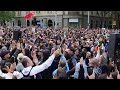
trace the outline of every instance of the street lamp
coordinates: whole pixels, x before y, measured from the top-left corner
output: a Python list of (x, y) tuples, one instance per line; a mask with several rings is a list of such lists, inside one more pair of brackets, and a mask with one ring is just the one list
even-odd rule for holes
[(57, 29), (57, 11), (51, 11), (54, 13), (55, 17), (55, 29)]
[(89, 10), (88, 13), (88, 28), (89, 30), (90, 22), (89, 24), (90, 17)]

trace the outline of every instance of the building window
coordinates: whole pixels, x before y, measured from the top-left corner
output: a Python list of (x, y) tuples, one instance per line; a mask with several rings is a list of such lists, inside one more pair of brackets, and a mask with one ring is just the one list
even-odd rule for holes
[(21, 11), (18, 11), (18, 16), (21, 16)]
[(37, 14), (41, 13), (39, 12), (41, 11), (36, 11)]
[(30, 11), (26, 11), (26, 14), (30, 13)]
[(18, 20), (18, 26), (21, 26), (21, 22), (22, 21)]

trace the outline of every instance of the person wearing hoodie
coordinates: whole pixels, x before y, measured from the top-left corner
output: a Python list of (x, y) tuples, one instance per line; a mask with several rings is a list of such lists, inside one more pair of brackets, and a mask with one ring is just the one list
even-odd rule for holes
[[(26, 76), (31, 78), (29, 79), (35, 79), (36, 78), (36, 74), (37, 74), (43, 71), (49, 67), (50, 67), (53, 62), (53, 61), (55, 57), (56, 56), (60, 54), (60, 50), (59, 49), (55, 51), (45, 62), (40, 65), (37, 65), (38, 63), (37, 57), (36, 59), (33, 59), (33, 60), (36, 65), (35, 67), (32, 61), (29, 57), (25, 56), (24, 56), (22, 60), (22, 65), (24, 66), (24, 70), (23, 68), (22, 72), (23, 75), (25, 78)], [(35, 53), (34, 51), (33, 55)]]

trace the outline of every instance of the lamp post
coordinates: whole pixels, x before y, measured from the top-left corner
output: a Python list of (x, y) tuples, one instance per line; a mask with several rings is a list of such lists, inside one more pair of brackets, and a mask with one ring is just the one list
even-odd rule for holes
[(54, 13), (55, 17), (55, 25), (54, 29), (57, 29), (57, 11), (51, 11)]
[(57, 29), (57, 11), (55, 11), (55, 29)]
[(90, 22), (89, 24), (90, 17), (89, 10), (88, 13), (88, 28), (89, 30)]

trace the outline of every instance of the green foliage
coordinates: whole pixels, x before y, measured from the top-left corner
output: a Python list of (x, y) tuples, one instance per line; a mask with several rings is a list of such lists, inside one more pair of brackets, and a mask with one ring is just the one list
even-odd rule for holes
[(15, 17), (15, 11), (0, 11), (0, 21), (8, 21)]

